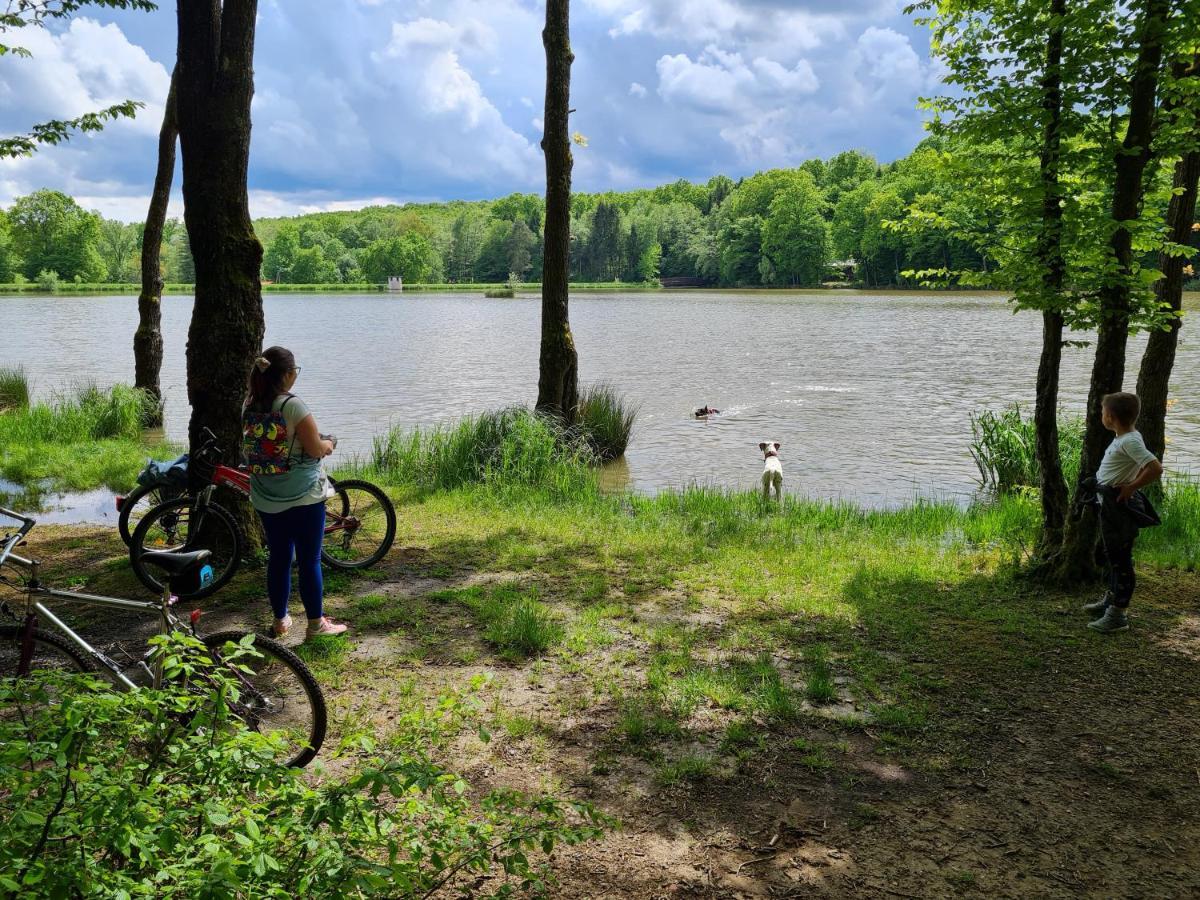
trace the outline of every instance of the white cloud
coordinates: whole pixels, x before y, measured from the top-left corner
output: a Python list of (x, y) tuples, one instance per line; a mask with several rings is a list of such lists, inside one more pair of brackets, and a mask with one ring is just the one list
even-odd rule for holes
[[(827, 11), (820, 9), (821, 4), (808, 4), (802, 9), (785, 0), (653, 0), (587, 0), (587, 5), (614, 20), (608, 34), (614, 38), (636, 35), (646, 35), (695, 45), (716, 42), (745, 42), (779, 48), (778, 56), (788, 52), (801, 52), (817, 47), (827, 39), (844, 33), (839, 15), (845, 11), (832, 3)], [(868, 0), (874, 7), (891, 0)]]
[(473, 18), (457, 23), (424, 17), (409, 21), (393, 23), (390, 44), (381, 52), (383, 57), (402, 58), (412, 53), (428, 49), (446, 49), (450, 48), (480, 50), (489, 52), (495, 49), (497, 35), (487, 23)]
[(167, 69), (152, 60), (142, 48), (131, 43), (116, 24), (103, 25), (88, 18), (73, 19), (66, 30), (56, 34), (44, 29), (30, 29), (19, 37), (22, 45), (34, 55), (31, 60), (9, 55), (0, 62), (0, 105), (3, 109), (2, 126), (11, 131), (25, 131), (31, 124), (53, 118), (71, 118), (130, 99), (147, 104), (133, 122), (122, 122), (112, 127), (143, 134), (157, 134), (170, 79)]
[(629, 92), (630, 95), (638, 98), (645, 98), (648, 92), (645, 86), (637, 82), (630, 83)]
[(790, 70), (774, 60), (757, 58), (748, 66), (740, 54), (724, 51), (711, 44), (694, 60), (685, 54), (663, 56), (657, 63), (659, 79), (658, 94), (668, 102), (679, 103), (701, 111), (735, 114), (748, 109), (752, 112), (764, 102), (773, 103), (785, 102), (791, 96), (813, 93), (820, 84), (810, 64), (802, 59)]

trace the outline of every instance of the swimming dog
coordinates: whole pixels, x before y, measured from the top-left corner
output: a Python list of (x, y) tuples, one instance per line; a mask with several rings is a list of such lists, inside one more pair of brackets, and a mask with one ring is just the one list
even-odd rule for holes
[(769, 498), (772, 486), (775, 492), (775, 497), (777, 501), (781, 499), (782, 481), (783, 477), (781, 463), (779, 457), (780, 442), (760, 442), (759, 447), (764, 456), (764, 469), (761, 477), (764, 500)]
[(710, 415), (715, 415), (720, 413), (720, 410), (706, 406), (696, 409), (694, 414), (696, 418), (706, 418)]

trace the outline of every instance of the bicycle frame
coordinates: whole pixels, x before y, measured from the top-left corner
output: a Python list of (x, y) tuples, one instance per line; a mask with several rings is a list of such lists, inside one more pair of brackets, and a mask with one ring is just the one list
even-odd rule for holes
[[(10, 561), (28, 570), (31, 574), (25, 585), (24, 637), (17, 675), (28, 675), (32, 652), (32, 634), (40, 615), (79, 648), (86, 656), (109, 672), (117, 684), (127, 690), (136, 690), (138, 686), (122, 672), (120, 666), (76, 633), (36, 598), (52, 598), (94, 606), (159, 614), (161, 635), (181, 627), (183, 623), (171, 613), (171, 608), (176, 600), (165, 585), (160, 601), (139, 601), (53, 589), (42, 585), (38, 578), (39, 562), (16, 555), (14, 551), (36, 523), (33, 519), (1, 507), (0, 514), (22, 521), (22, 527), (6, 540), (0, 551), (0, 569)], [(156, 658), (153, 667), (147, 666), (144, 657), (139, 663), (149, 675), (155, 689), (162, 686), (162, 662)], [(191, 617), (191, 628), (193, 635), (195, 622), (199, 615), (198, 609)]]

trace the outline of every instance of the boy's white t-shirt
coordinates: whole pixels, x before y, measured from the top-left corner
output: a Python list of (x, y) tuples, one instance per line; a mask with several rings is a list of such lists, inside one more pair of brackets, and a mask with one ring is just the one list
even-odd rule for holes
[(1096, 475), (1097, 481), (1102, 484), (1118, 486), (1134, 481), (1143, 468), (1157, 458), (1147, 447), (1139, 431), (1133, 430), (1112, 440), (1104, 455)]

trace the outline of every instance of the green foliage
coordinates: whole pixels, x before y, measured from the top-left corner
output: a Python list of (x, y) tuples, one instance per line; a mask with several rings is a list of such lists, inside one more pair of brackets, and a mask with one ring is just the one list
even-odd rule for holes
[[(859, 281), (871, 286), (905, 283), (904, 270), (952, 266), (975, 272), (985, 265), (981, 254), (941, 225), (924, 220), (918, 229), (908, 207), (918, 205), (940, 214), (957, 197), (958, 185), (936, 167), (937, 152), (924, 145), (906, 159), (880, 168), (872, 158), (850, 150), (826, 161), (812, 160), (795, 169), (776, 169), (736, 182), (719, 175), (702, 185), (681, 181), (647, 190), (571, 195), (571, 286), (655, 285), (660, 277), (691, 277), (731, 286), (788, 286), (820, 284), (834, 255), (857, 265)], [(391, 275), (401, 275), (407, 284), (454, 283), (464, 288), (503, 283), (514, 271), (522, 279), (541, 277), (543, 201), (535, 195), (516, 194), (493, 201), (410, 204), (255, 221), (255, 228), (265, 248), (262, 277), (273, 284), (382, 284)], [(100, 249), (108, 279), (114, 282), (135, 273), (122, 244), (133, 227), (103, 221)], [(194, 283), (194, 268), (183, 228), (164, 230), (163, 262), (166, 282)], [(4, 276), (4, 230), (0, 219), (0, 282)]]
[[(1036, 456), (1036, 432), (1033, 420), (1023, 416), (1020, 405), (1015, 403), (1001, 411), (983, 410), (971, 416), (973, 438), (970, 450), (979, 470), (982, 485), (1003, 493), (1040, 488), (1040, 469)], [(1082, 417), (1060, 418), (1058, 427), (1060, 455), (1066, 484), (1071, 485), (1077, 480), (1084, 428)]]
[(369, 470), (392, 483), (412, 485), (425, 490), (449, 489), (473, 484), (485, 484), (497, 487), (512, 485), (543, 487), (563, 495), (594, 491), (597, 482), (590, 466), (594, 458), (585, 444), (550, 420), (518, 407), (466, 418), (454, 425), (407, 431), (395, 429), (375, 438)]
[[(297, 771), (275, 766), (270, 742), (230, 718), (227, 701), (238, 685), (226, 677), (171, 679), (165, 690), (119, 693), (90, 678), (41, 675), (0, 683), (0, 816), (6, 824), (0, 848), (0, 889), (12, 895), (73, 896), (84, 884), (94, 896), (217, 897), (408, 897), (469, 891), (474, 878), (493, 876), (502, 895), (520, 889), (541, 894), (549, 886), (548, 858), (555, 848), (597, 838), (610, 821), (587, 804), (497, 790), (472, 799), (467, 783), (435, 762), (433, 755), (475, 715), (463, 696), (446, 696), (433, 710), (408, 710), (384, 753), (311, 785)], [(195, 671), (203, 646), (191, 637), (159, 639), (171, 672)], [(363, 735), (350, 742), (360, 754), (373, 754), (375, 742)]]
[(43, 269), (37, 273), (35, 283), (39, 290), (49, 293), (53, 293), (58, 290), (60, 282), (60, 277), (58, 271)]
[(45, 270), (55, 271), (63, 279), (70, 280), (99, 281), (105, 277), (106, 269), (98, 249), (100, 238), (100, 217), (83, 210), (73, 199), (58, 191), (42, 190), (17, 199), (9, 211), (13, 250), (21, 258), (24, 274), (32, 280)]
[(615, 386), (605, 383), (598, 383), (584, 387), (580, 394), (578, 410), (574, 427), (598, 460), (605, 461), (615, 459), (624, 454), (632, 434), (639, 407), (621, 396)]
[(22, 366), (0, 366), (0, 413), (19, 408), (29, 407), (30, 393), (29, 379)]
[(412, 231), (397, 237), (377, 240), (366, 248), (361, 257), (360, 266), (367, 281), (384, 282), (391, 276), (399, 275), (408, 283), (421, 283), (441, 280), (441, 261), (428, 238), (422, 234)]

